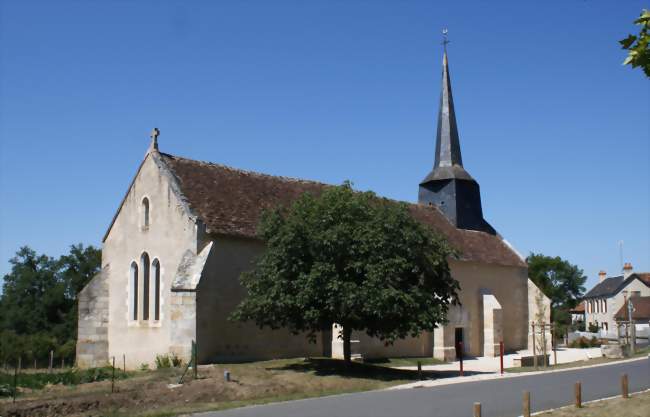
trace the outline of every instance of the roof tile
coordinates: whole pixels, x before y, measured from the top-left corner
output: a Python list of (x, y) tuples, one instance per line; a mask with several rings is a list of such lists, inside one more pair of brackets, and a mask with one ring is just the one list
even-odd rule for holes
[[(187, 200), (191, 210), (205, 223), (210, 233), (255, 238), (257, 225), (264, 210), (283, 205), (289, 205), (305, 192), (320, 194), (327, 184), (311, 181), (263, 174), (231, 168), (223, 165), (193, 160), (161, 153), (162, 159), (177, 179), (182, 193)], [(525, 267), (526, 263), (501, 237), (478, 231), (458, 229), (449, 222), (439, 209), (419, 204), (409, 204), (409, 208), (414, 217), (421, 222), (430, 226), (445, 236), (453, 247), (461, 252), (461, 259), (494, 264)]]

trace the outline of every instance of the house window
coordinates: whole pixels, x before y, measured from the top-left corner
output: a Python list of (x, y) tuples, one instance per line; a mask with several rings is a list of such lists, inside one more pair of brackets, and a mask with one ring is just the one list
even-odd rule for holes
[(603, 322), (602, 325), (602, 329), (606, 331), (608, 331), (608, 324), (607, 322)]
[(134, 321), (138, 319), (138, 267), (136, 263), (132, 262), (130, 269), (130, 275), (131, 301), (130, 305), (131, 309), (131, 317)]
[(604, 312), (606, 313), (607, 311), (607, 301), (605, 298), (603, 301)]
[(632, 291), (631, 293), (631, 297), (639, 297), (641, 296), (641, 292), (639, 291)]
[(147, 197), (146, 197), (142, 200), (143, 226), (144, 228), (148, 228), (150, 220), (150, 212), (149, 214), (150, 206), (149, 201)]
[(141, 257), (141, 268), (143, 276), (143, 292), (142, 290), (143, 301), (142, 306), (143, 310), (142, 319), (145, 320), (149, 320), (149, 302), (150, 280), (150, 265), (148, 253), (144, 252)]
[(152, 265), (154, 281), (154, 320), (157, 321), (160, 319), (160, 264), (158, 259), (154, 259)]

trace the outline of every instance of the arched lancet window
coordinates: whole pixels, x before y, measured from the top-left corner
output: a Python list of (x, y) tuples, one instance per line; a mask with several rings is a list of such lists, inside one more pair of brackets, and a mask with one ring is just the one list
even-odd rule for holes
[(150, 208), (149, 201), (147, 197), (146, 197), (142, 200), (143, 220), (143, 224), (144, 228), (149, 226), (150, 218)]
[(138, 276), (138, 265), (133, 261), (130, 268), (130, 281), (131, 297), (130, 301), (131, 313), (131, 317), (134, 321), (138, 319)]
[(152, 265), (154, 281), (154, 320), (157, 321), (160, 319), (160, 264), (158, 259), (154, 259)]
[(149, 320), (149, 302), (150, 280), (150, 263), (148, 253), (144, 252), (141, 257), (141, 267), (143, 279), (143, 287), (142, 292), (143, 300), (142, 307), (143, 311), (142, 318), (144, 320)]

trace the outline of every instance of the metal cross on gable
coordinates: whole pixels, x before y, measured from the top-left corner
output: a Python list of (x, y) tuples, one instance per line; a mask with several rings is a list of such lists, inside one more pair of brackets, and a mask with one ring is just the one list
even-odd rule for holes
[(153, 128), (153, 129), (150, 136), (153, 140), (156, 140), (160, 133), (159, 129), (157, 128)]

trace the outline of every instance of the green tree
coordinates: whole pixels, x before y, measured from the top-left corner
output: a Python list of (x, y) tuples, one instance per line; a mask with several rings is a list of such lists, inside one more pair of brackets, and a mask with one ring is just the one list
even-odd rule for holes
[(4, 276), (3, 292), (0, 296), (0, 359), (14, 359), (20, 354), (24, 354), (27, 359), (44, 359), (50, 350), (55, 349), (61, 354), (71, 358), (76, 337), (77, 325), (77, 311), (76, 296), (89, 280), (100, 270), (101, 252), (92, 246), (85, 247), (81, 244), (71, 246), (70, 252), (56, 260), (46, 255), (40, 255), (28, 247), (22, 247), (10, 261), (12, 268), (10, 273)]
[(406, 204), (378, 198), (373, 192), (355, 192), (347, 182), (340, 186), (328, 188), (318, 198), (306, 193), (289, 208), (279, 208), (265, 213), (259, 225), (259, 234), (268, 246), (252, 271), (242, 275), (241, 281), (248, 294), (232, 315), (232, 319), (253, 321), (260, 327), (287, 328), (294, 333), (306, 332), (310, 340), (314, 342), (317, 332), (328, 329), (335, 323), (342, 325), (345, 363), (350, 363), (350, 339), (352, 331), (362, 331), (387, 343), (425, 331), (432, 331), (436, 326), (445, 322), (449, 304), (458, 302), (458, 283), (451, 277), (447, 258), (456, 254), (443, 238), (413, 219)]
[(11, 272), (4, 276), (3, 292), (0, 304), (2, 315), (2, 328), (12, 330), (19, 334), (31, 334), (61, 324), (62, 319), (61, 313), (66, 303), (63, 286), (57, 281), (55, 260), (45, 255), (37, 255), (35, 251), (27, 247), (22, 247), (10, 261), (12, 268)]
[(650, 36), (649, 32), (650, 28), (650, 11), (643, 9), (639, 18), (633, 22), (640, 27), (640, 31), (638, 35), (630, 35), (626, 38), (619, 41), (623, 49), (629, 51), (627, 57), (623, 63), (625, 65), (630, 65), (634, 68), (641, 67), (647, 77), (650, 77)]
[(551, 300), (551, 308), (552, 320), (556, 322), (566, 324), (570, 323), (570, 315), (568, 311), (572, 308), (576, 306), (585, 289), (584, 285), (587, 278), (578, 267), (559, 257), (552, 257), (539, 254), (531, 253), (527, 258), (529, 277)]

